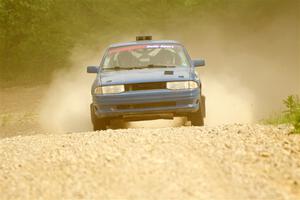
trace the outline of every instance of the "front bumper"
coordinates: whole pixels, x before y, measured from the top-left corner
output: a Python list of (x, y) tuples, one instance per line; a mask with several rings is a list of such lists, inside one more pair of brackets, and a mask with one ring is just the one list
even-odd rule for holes
[(196, 111), (199, 109), (200, 93), (200, 89), (199, 88), (195, 89), (175, 90), (162, 89), (156, 90), (132, 91), (118, 94), (100, 95), (93, 95), (93, 104), (96, 116), (99, 118), (108, 117), (123, 117), (132, 115), (136, 115), (157, 114), (171, 113), (175, 115), (178, 115)]

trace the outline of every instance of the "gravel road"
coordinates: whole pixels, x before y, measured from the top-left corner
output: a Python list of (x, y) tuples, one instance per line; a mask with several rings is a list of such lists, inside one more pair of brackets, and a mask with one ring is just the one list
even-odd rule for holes
[(1, 199), (244, 199), (300, 199), (300, 137), (296, 135), (291, 135), (289, 127), (274, 127), (270, 126), (233, 124), (229, 125), (210, 127), (206, 127), (144, 128), (75, 133), (22, 136), (0, 139), (0, 189)]

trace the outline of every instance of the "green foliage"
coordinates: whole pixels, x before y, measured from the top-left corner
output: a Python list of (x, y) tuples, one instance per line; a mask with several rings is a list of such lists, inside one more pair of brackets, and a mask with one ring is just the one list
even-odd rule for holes
[(98, 50), (99, 46), (103, 46), (115, 41), (116, 38), (128, 38), (129, 36), (133, 38), (136, 34), (145, 33), (157, 33), (164, 34), (170, 32), (175, 32), (178, 34), (185, 29), (186, 24), (193, 24), (201, 26), (196, 20), (206, 15), (227, 17), (223, 20), (233, 22), (241, 19), (244, 25), (251, 21), (255, 23), (248, 23), (255, 25), (258, 18), (260, 19), (263, 14), (275, 10), (282, 10), (282, 1), (278, 0), (267, 1), (255, 0), (234, 1), (220, 0), (132, 0), (128, 1), (118, 0), (0, 0), (0, 86), (5, 82), (9, 82), (16, 84), (43, 82), (49, 81), (53, 71), (70, 66), (69, 59), (72, 49), (76, 46), (86, 46), (92, 49)]
[(300, 101), (298, 96), (296, 95), (289, 95), (283, 102), (286, 108), (287, 109), (280, 114), (278, 114), (264, 121), (265, 123), (270, 124), (276, 124), (274, 125), (281, 124), (289, 124), (293, 125), (295, 134), (296, 133), (300, 133)]
[(285, 116), (290, 123), (294, 126), (296, 132), (300, 133), (300, 101), (298, 96), (291, 96), (293, 95), (289, 96), (284, 101), (284, 103), (287, 109), (285, 112)]

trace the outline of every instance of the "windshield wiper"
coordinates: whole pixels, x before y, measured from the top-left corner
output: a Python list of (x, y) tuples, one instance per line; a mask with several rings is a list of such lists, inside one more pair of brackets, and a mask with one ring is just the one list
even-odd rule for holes
[(122, 68), (118, 66), (113, 66), (115, 67), (103, 68), (103, 70), (122, 70)]
[(104, 70), (116, 70), (114, 71), (122, 70), (126, 70), (139, 69), (138, 67), (127, 67), (113, 66), (115, 67), (104, 68)]
[(106, 68), (103, 69), (106, 70), (113, 70), (117, 71), (120, 70), (131, 70), (138, 69), (153, 68), (175, 68), (176, 66), (159, 65), (157, 65), (149, 64), (151, 65), (144, 66), (128, 67), (123, 67), (117, 66)]
[(177, 66), (160, 65), (155, 65), (151, 64), (144, 67), (147, 68), (174, 68)]

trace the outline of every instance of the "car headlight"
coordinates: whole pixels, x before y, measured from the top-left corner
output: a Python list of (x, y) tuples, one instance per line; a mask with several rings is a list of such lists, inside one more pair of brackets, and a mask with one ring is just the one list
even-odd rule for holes
[(97, 94), (110, 94), (121, 93), (125, 91), (124, 85), (113, 85), (111, 86), (104, 86), (95, 88), (94, 93)]
[(194, 89), (198, 87), (198, 86), (197, 82), (191, 81), (181, 81), (177, 82), (167, 82), (167, 89), (175, 90), (180, 89)]

